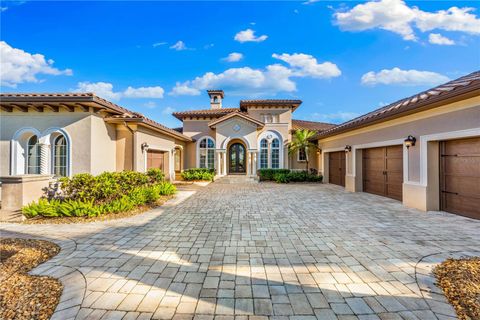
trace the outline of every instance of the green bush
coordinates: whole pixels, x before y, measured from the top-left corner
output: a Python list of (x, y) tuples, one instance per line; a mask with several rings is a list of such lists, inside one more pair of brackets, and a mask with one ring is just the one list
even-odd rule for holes
[(66, 216), (67, 217), (96, 216), (107, 213), (115, 213), (129, 211), (138, 206), (155, 203), (163, 195), (170, 195), (176, 193), (175, 185), (165, 181), (163, 173), (158, 169), (151, 169), (145, 173), (128, 171), (122, 172), (105, 172), (97, 176), (89, 174), (79, 174), (69, 178), (60, 179), (62, 192), (49, 200), (41, 197), (38, 202), (33, 202), (21, 209), (26, 218), (32, 218), (37, 216), (50, 217)]
[(305, 171), (292, 171), (287, 173), (283, 172), (275, 172), (273, 180), (278, 183), (301, 182), (321, 182), (323, 178), (321, 175), (312, 174)]
[(161, 195), (171, 195), (175, 193), (176, 193), (176, 187), (172, 184), (168, 182), (163, 182), (159, 184), (154, 187), (158, 190), (158, 194)]
[(257, 171), (260, 179), (260, 181), (275, 181), (275, 175), (279, 173), (283, 174), (287, 174), (291, 171), (288, 169), (260, 169)]
[(215, 173), (214, 169), (202, 168), (191, 168), (193, 169), (188, 169), (183, 171), (181, 174), (183, 180), (188, 181), (213, 181), (214, 179)]
[(274, 174), (273, 180), (278, 183), (289, 183), (290, 181), (289, 177), (290, 175), (291, 174), (287, 173), (278, 172)]

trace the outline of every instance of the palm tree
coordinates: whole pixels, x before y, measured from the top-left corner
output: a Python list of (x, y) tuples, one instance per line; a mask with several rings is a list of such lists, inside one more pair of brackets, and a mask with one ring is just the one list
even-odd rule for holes
[(288, 145), (289, 154), (295, 154), (301, 150), (305, 150), (306, 158), (306, 169), (308, 174), (309, 168), (309, 160), (308, 158), (309, 150), (314, 150), (318, 149), (317, 145), (310, 140), (316, 135), (316, 131), (305, 129), (301, 129), (294, 132), (292, 140)]

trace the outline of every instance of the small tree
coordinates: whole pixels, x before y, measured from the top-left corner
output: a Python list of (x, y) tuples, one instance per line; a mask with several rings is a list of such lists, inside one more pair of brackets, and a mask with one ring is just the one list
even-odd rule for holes
[(318, 149), (317, 145), (310, 140), (316, 135), (316, 132), (311, 130), (305, 129), (301, 129), (294, 132), (292, 140), (288, 145), (289, 154), (294, 154), (301, 151), (299, 150), (304, 150), (306, 155), (306, 170), (308, 174), (309, 168), (309, 161), (308, 156), (309, 150), (314, 150)]

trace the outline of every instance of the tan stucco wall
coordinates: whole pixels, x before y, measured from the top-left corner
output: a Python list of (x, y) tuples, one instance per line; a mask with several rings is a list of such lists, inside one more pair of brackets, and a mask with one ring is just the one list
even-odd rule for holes
[[(58, 127), (67, 131), (71, 138), (72, 162), (72, 174), (87, 172), (91, 171), (92, 162), (91, 153), (91, 139), (92, 117), (96, 117), (90, 113), (84, 112), (73, 112), (61, 111), (57, 113), (47, 110), (42, 112), (29, 111), (27, 113), (16, 111), (10, 112), (0, 111), (0, 175), (4, 176), (10, 174), (10, 141), (18, 130), (25, 127), (32, 127), (42, 132), (53, 127)], [(95, 141), (100, 143), (101, 137), (98, 137)], [(108, 163), (109, 159), (105, 159)], [(107, 158), (111, 155), (106, 155)]]
[(160, 150), (166, 152), (165, 157), (165, 173), (167, 178), (174, 179), (173, 155), (172, 151), (173, 151), (176, 145), (184, 147), (185, 143), (174, 138), (157, 132), (146, 128), (139, 127), (135, 133), (135, 142), (136, 147), (134, 154), (135, 154), (136, 170), (142, 172), (146, 171), (145, 152), (142, 152), (141, 147), (142, 143), (147, 143), (150, 149)]
[[(298, 157), (297, 153), (293, 154), (288, 154), (289, 160), (289, 168), (295, 170), (306, 170), (306, 165), (305, 161), (298, 161)], [(309, 162), (308, 164), (309, 168), (315, 169), (319, 172), (319, 159), (322, 158), (318, 156), (316, 150), (309, 150), (308, 155)]]
[(106, 123), (101, 116), (94, 115), (90, 117), (91, 121), (91, 137), (92, 141), (91, 146), (91, 174), (96, 175), (106, 171), (116, 171), (116, 132), (115, 125)]
[(124, 171), (133, 170), (133, 133), (128, 130), (123, 124), (117, 124), (116, 127), (116, 171)]
[[(455, 138), (461, 138), (464, 131), (480, 133), (480, 97), (474, 97), (432, 109), (355, 130), (320, 140), (319, 145), (323, 151), (342, 149), (347, 145), (351, 145), (356, 151), (356, 163), (354, 167), (352, 152), (347, 154), (347, 161), (346, 189), (350, 191), (362, 191), (361, 176), (361, 151), (362, 145), (371, 144), (384, 144), (389, 141), (396, 141), (391, 144), (403, 144), (403, 140), (409, 135), (417, 137), (417, 144), (409, 149), (404, 148), (404, 153), (408, 157), (403, 159), (408, 168), (404, 178), (403, 191), (403, 203), (407, 206), (425, 210), (439, 210), (439, 145), (438, 141), (446, 138), (435, 138), (426, 144), (426, 149), (422, 151), (421, 144), (422, 136), (437, 135), (449, 135), (453, 132), (457, 132)], [(421, 153), (423, 153), (426, 160), (426, 170), (421, 168)], [(426, 173), (427, 179), (422, 178), (422, 170)], [(323, 152), (323, 158), (328, 157), (328, 152)]]
[[(422, 135), (461, 130), (478, 127), (480, 122), (480, 97), (477, 97), (455, 103), (449, 105), (385, 122), (372, 126), (352, 131), (347, 133), (321, 140), (319, 142), (320, 148), (325, 149), (344, 147), (347, 145), (355, 146), (355, 145), (406, 138), (409, 134), (418, 138)], [(409, 150), (409, 180), (418, 182), (420, 177), (420, 149), (414, 147)]]
[[(239, 117), (234, 117), (217, 125), (215, 138), (216, 140), (216, 149), (224, 149), (227, 147), (225, 143), (226, 139), (231, 138), (238, 138), (246, 143), (246, 147), (249, 149), (257, 149), (257, 126), (250, 122), (244, 120)], [(240, 127), (240, 131), (233, 131), (234, 126), (238, 124)]]

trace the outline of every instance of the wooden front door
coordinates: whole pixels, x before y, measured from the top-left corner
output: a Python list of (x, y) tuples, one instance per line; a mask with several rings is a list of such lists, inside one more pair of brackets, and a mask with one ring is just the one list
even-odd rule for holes
[(230, 146), (229, 153), (229, 173), (234, 174), (241, 174), (246, 173), (246, 151), (244, 146), (240, 143), (235, 143)]
[(403, 146), (399, 145), (400, 146), (393, 146), (365, 149), (363, 151), (363, 191), (387, 197), (402, 201), (403, 168)]
[(346, 156), (344, 151), (337, 152), (329, 152), (329, 183), (336, 184), (345, 187), (346, 162)]
[(441, 210), (477, 219), (480, 219), (480, 138), (465, 139), (453, 140), (441, 142), (440, 147), (440, 198)]
[(165, 171), (165, 152), (163, 151), (151, 150), (147, 150), (147, 170), (152, 168), (156, 168), (161, 169), (164, 173)]

